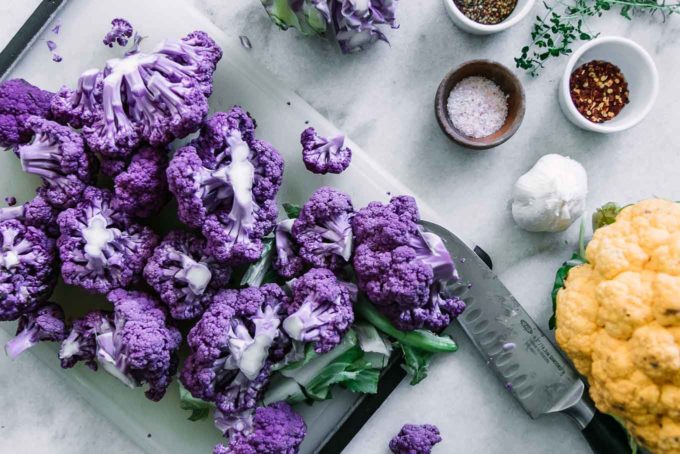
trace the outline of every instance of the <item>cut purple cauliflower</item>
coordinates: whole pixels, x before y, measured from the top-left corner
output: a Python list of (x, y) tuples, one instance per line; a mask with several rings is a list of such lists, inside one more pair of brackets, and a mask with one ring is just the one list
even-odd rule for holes
[(16, 320), (23, 314), (34, 309), (49, 298), (56, 283), (56, 253), (54, 240), (50, 238), (40, 229), (27, 225), (16, 219), (11, 219), (0, 222), (0, 321)]
[(62, 309), (59, 305), (52, 303), (48, 303), (33, 310), (25, 313), (19, 318), (16, 336), (6, 343), (5, 348), (7, 354), (10, 358), (15, 359), (22, 353), (42, 341), (46, 341), (61, 342), (66, 336), (66, 327), (64, 319), (64, 313)]
[(0, 147), (9, 148), (30, 141), (33, 133), (26, 123), (27, 118), (34, 115), (43, 118), (50, 118), (50, 104), (54, 94), (34, 86), (22, 79), (13, 79), (0, 83)]
[(434, 445), (442, 441), (439, 430), (436, 426), (428, 424), (421, 425), (405, 424), (398, 434), (390, 440), (389, 447), (393, 454), (430, 454)]
[[(193, 45), (178, 49), (180, 53), (170, 56), (163, 52), (143, 53), (134, 48), (122, 58), (108, 60), (104, 73), (101, 108), (102, 114), (96, 116), (95, 121), (84, 127), (83, 132), (89, 147), (105, 156), (117, 158), (129, 157), (143, 140), (153, 146), (163, 146), (178, 138), (183, 138), (199, 129), (208, 111), (206, 82), (212, 75), (215, 65), (215, 52), (198, 53)], [(182, 62), (198, 58), (206, 60), (194, 68)], [(185, 38), (190, 40), (194, 33)], [(183, 53), (191, 50), (191, 55)]]
[(178, 319), (190, 319), (200, 316), (210, 304), (216, 292), (227, 287), (231, 273), (231, 267), (218, 263), (205, 253), (205, 240), (196, 234), (180, 231), (172, 231), (167, 235), (156, 249), (144, 268), (144, 276), (146, 280), (160, 296), (161, 300), (167, 305), (173, 318)]
[(41, 196), (37, 195), (34, 199), (22, 205), (0, 208), (0, 221), (4, 221), (14, 219), (21, 221), (24, 225), (34, 227), (41, 230), (51, 237), (55, 238), (59, 236), (59, 229), (57, 221), (58, 210), (51, 205)]
[(319, 136), (313, 127), (304, 130), (301, 136), (301, 142), (303, 149), (302, 153), (305, 166), (311, 172), (318, 174), (328, 174), (326, 173), (338, 174), (347, 169), (350, 164), (352, 156), (352, 151), (348, 147), (344, 147), (344, 136), (342, 135), (329, 139)]
[(229, 442), (228, 446), (220, 445), (215, 446), (214, 454), (296, 454), (307, 433), (307, 427), (301, 416), (294, 412), (292, 408), (285, 402), (280, 402), (264, 407), (259, 407), (253, 411), (248, 412), (240, 418), (235, 429), (232, 419), (225, 419), (221, 412), (216, 412), (215, 420), (216, 426), (229, 436)]
[(129, 21), (122, 18), (116, 18), (111, 21), (111, 30), (107, 33), (103, 39), (103, 43), (107, 46), (112, 48), (115, 42), (122, 47), (126, 46), (133, 33), (133, 28)]
[(103, 75), (99, 69), (94, 68), (87, 70), (81, 74), (78, 80), (77, 88), (74, 90), (65, 86), (61, 88), (51, 100), (51, 112), (55, 120), (63, 124), (79, 129), (87, 125), (91, 125), (102, 113)]
[(113, 205), (114, 209), (124, 212), (132, 217), (143, 218), (148, 218), (159, 213), (168, 200), (169, 196), (167, 185), (166, 171), (168, 162), (168, 150), (164, 148), (142, 147), (132, 158), (124, 170), (116, 174), (114, 180), (114, 192)]
[(18, 153), (21, 160), (22, 167), (25, 172), (39, 176), (43, 179), (44, 184), (41, 190), (41, 195), (51, 204), (57, 208), (72, 207), (78, 202), (85, 188), (94, 182), (97, 170), (97, 166), (95, 158), (86, 148), (80, 135), (68, 127), (36, 116), (31, 116), (26, 121), (26, 127), (34, 133), (33, 141), (18, 147)]
[(84, 191), (82, 201), (75, 207), (63, 211), (58, 218), (61, 234), (57, 242), (62, 263), (61, 274), (66, 284), (79, 286), (90, 292), (104, 294), (116, 288), (126, 287), (139, 281), (146, 261), (151, 255), (158, 242), (156, 234), (149, 228), (136, 223), (123, 213), (112, 209), (112, 194), (107, 190), (89, 187)]
[(314, 343), (314, 350), (318, 353), (327, 353), (340, 343), (354, 320), (354, 315), (350, 293), (346, 285), (339, 282), (333, 272), (327, 269), (312, 269), (291, 284), (293, 294), (292, 303), (289, 309), (289, 316), (283, 321), (283, 329), (292, 339), (306, 343)]
[(361, 2), (354, 0), (339, 0), (333, 10), (333, 21), (336, 38), (343, 53), (352, 53), (364, 50), (376, 41), (380, 40), (389, 43), (387, 38), (381, 29), (380, 25), (387, 25), (394, 29), (399, 27), (396, 21), (396, 14), (397, 0), (368, 0)]
[(223, 290), (216, 295), (212, 303), (187, 336), (191, 353), (184, 365), (180, 378), (183, 385), (194, 397), (215, 403), (220, 412), (230, 415), (254, 408), (269, 384), (271, 362), (280, 360), (284, 353), (278, 346), (285, 335), (280, 329), (280, 325), (288, 310), (289, 300), (284, 291), (274, 283), (258, 288), (248, 288), (241, 290)]
[(283, 173), (283, 160), (278, 152), (270, 145), (254, 138), (255, 123), (245, 111), (236, 106), (227, 113), (217, 113), (207, 120), (201, 131), (199, 138), (177, 152), (170, 163), (167, 173), (170, 190), (178, 200), (180, 220), (191, 227), (200, 228), (207, 239), (210, 253), (219, 261), (235, 265), (254, 261), (260, 258), (263, 248), (262, 238), (271, 232), (275, 225), (277, 209), (274, 199), (281, 184)]
[(165, 310), (159, 302), (149, 295), (142, 292), (119, 289), (109, 293), (107, 297), (114, 306), (114, 312), (95, 311), (76, 321), (69, 336), (63, 341), (59, 355), (62, 362), (62, 367), (72, 367), (77, 361), (83, 361), (95, 370), (100, 366), (129, 387), (149, 385), (145, 394), (150, 400), (157, 401), (163, 397), (177, 369), (178, 363), (177, 353), (182, 340), (180, 332), (171, 323)]
[(286, 279), (290, 279), (302, 275), (307, 267), (306, 263), (299, 255), (299, 248), (292, 236), (292, 229), (295, 219), (288, 219), (278, 223), (275, 231), (276, 259), (274, 263), (274, 267), (278, 274)]
[(302, 208), (299, 216), (295, 221), (292, 228), (292, 234), (299, 248), (299, 254), (306, 263), (315, 267), (337, 270), (346, 265), (352, 256), (353, 240), (351, 221), (354, 212), (350, 197), (344, 193), (329, 187), (323, 187), (316, 190)]
[(394, 197), (387, 206), (374, 201), (354, 216), (352, 223), (357, 246), (353, 262), (360, 288), (368, 297), (391, 321), (398, 328), (406, 331), (423, 328), (439, 332), (448, 326), (465, 308), (464, 302), (457, 297), (446, 298), (443, 293), (445, 284), (457, 280), (458, 276), (453, 261), (441, 239), (436, 235), (426, 232), (418, 224), (419, 216), (415, 199), (407, 196)]

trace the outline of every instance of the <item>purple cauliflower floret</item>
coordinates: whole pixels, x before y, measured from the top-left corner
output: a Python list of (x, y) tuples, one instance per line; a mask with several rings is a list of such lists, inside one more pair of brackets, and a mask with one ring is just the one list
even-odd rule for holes
[(43, 118), (50, 118), (50, 104), (54, 94), (34, 86), (22, 79), (11, 79), (0, 84), (0, 147), (9, 148), (29, 141), (33, 133), (26, 123), (29, 116), (37, 116)]
[(187, 336), (191, 353), (184, 365), (180, 378), (183, 385), (194, 397), (216, 403), (219, 410), (226, 414), (238, 413), (254, 407), (263, 394), (270, 379), (270, 360), (277, 360), (271, 356), (276, 348), (277, 338), (285, 336), (279, 327), (288, 310), (289, 300), (284, 291), (276, 284), (268, 284), (258, 288), (248, 288), (241, 290), (224, 290), (216, 294), (212, 303)]
[(57, 241), (62, 262), (61, 274), (66, 284), (79, 286), (90, 292), (104, 294), (116, 288), (126, 287), (139, 281), (146, 261), (151, 256), (159, 238), (151, 229), (131, 221), (127, 215), (112, 208), (112, 194), (107, 190), (89, 187), (84, 191), (82, 201), (75, 207), (63, 211), (58, 218), (61, 234)]
[(205, 240), (197, 234), (180, 231), (171, 231), (156, 248), (144, 269), (144, 277), (149, 284), (159, 295), (161, 299), (168, 307), (173, 318), (178, 319), (190, 319), (200, 316), (210, 304), (216, 292), (227, 287), (231, 274), (231, 267), (218, 263), (205, 252)]
[(82, 360), (90, 369), (96, 371), (98, 368), (97, 355), (97, 334), (109, 332), (114, 329), (113, 313), (106, 311), (92, 311), (73, 321), (72, 325), (68, 334), (60, 346), (59, 357), (62, 368), (70, 368)]
[(351, 222), (354, 212), (350, 197), (344, 193), (329, 187), (323, 187), (316, 190), (302, 208), (299, 216), (295, 221), (292, 228), (292, 234), (299, 247), (299, 256), (311, 266), (336, 270), (344, 266), (351, 258), (353, 246), (353, 238)]
[(191, 227), (200, 228), (207, 239), (210, 252), (217, 260), (235, 265), (254, 261), (260, 257), (263, 249), (262, 238), (273, 230), (278, 212), (274, 199), (282, 182), (283, 170), (283, 160), (279, 153), (270, 145), (254, 138), (255, 122), (242, 108), (236, 106), (227, 113), (217, 113), (207, 120), (201, 131), (199, 138), (177, 152), (170, 163), (167, 173), (170, 190), (178, 200), (180, 220)]
[(103, 43), (107, 46), (112, 48), (116, 42), (121, 47), (126, 46), (133, 33), (133, 28), (129, 21), (122, 18), (116, 18), (111, 21), (111, 30), (107, 33), (103, 39)]
[(360, 3), (355, 0), (339, 0), (333, 10), (333, 21), (336, 38), (343, 53), (352, 53), (364, 50), (376, 41), (380, 40), (389, 43), (384, 33), (380, 29), (379, 25), (387, 25), (394, 29), (399, 27), (396, 21), (396, 12), (397, 0), (368, 0)]
[(180, 40), (172, 39), (166, 39), (156, 48), (155, 52), (167, 56), (172, 60), (179, 65), (178, 70), (182, 70), (187, 75), (197, 80), (203, 91), (206, 96), (210, 96), (212, 92), (212, 77), (217, 65), (223, 54), (221, 49), (207, 33), (200, 31), (195, 31), (184, 37)]
[(59, 305), (52, 303), (48, 303), (30, 311), (25, 313), (19, 318), (16, 336), (6, 343), (5, 348), (7, 354), (10, 358), (15, 359), (23, 352), (39, 343), (41, 341), (46, 341), (61, 342), (66, 336), (66, 329), (63, 310)]
[(354, 216), (352, 223), (357, 246), (353, 261), (360, 289), (365, 292), (370, 300), (400, 329), (407, 331), (422, 328), (439, 332), (448, 326), (465, 308), (464, 302), (456, 297), (445, 297), (443, 291), (446, 284), (458, 279), (454, 263), (443, 242), (437, 235), (425, 231), (418, 225), (419, 215), (415, 200), (407, 196), (400, 196), (392, 199), (389, 204), (384, 205), (374, 201)]
[(292, 339), (303, 342), (313, 342), (315, 351), (322, 354), (328, 352), (340, 343), (354, 320), (354, 315), (350, 293), (345, 285), (340, 283), (332, 271), (318, 268), (309, 271), (291, 284), (293, 294), (292, 303), (289, 309), (289, 316), (283, 321), (283, 329)]
[(76, 90), (63, 86), (52, 99), (50, 108), (52, 115), (57, 122), (79, 129), (87, 125), (91, 125), (102, 113), (103, 75), (99, 69), (93, 68), (83, 72), (79, 77)]
[(51, 295), (56, 283), (56, 253), (54, 241), (38, 228), (26, 225), (17, 219), (11, 219), (0, 222), (0, 321), (15, 320), (23, 314), (34, 309)]
[[(242, 430), (231, 433), (228, 446), (219, 445), (215, 447), (214, 453), (221, 454), (296, 454), (307, 433), (307, 428), (303, 418), (299, 415), (285, 402), (280, 402), (264, 407), (259, 407), (242, 418), (247, 422), (242, 424)], [(220, 420), (223, 416), (216, 412), (216, 425), (220, 428)]]
[(96, 175), (97, 167), (95, 158), (86, 148), (80, 135), (68, 127), (36, 116), (31, 116), (26, 121), (26, 127), (34, 133), (32, 142), (19, 146), (18, 151), (23, 170), (28, 173), (40, 176), (44, 183), (41, 195), (51, 204), (57, 208), (72, 207), (78, 202), (84, 189), (89, 185), (93, 183)]
[(428, 424), (421, 425), (405, 424), (398, 434), (390, 440), (389, 447), (394, 454), (430, 454), (434, 445), (442, 441), (439, 430), (436, 426)]
[(275, 231), (276, 259), (273, 266), (279, 275), (287, 279), (291, 279), (299, 276), (303, 274), (307, 267), (306, 263), (299, 255), (299, 248), (292, 236), (292, 229), (295, 219), (288, 219), (278, 223)]
[(137, 387), (146, 384), (148, 388), (145, 394), (150, 400), (157, 401), (161, 399), (177, 370), (178, 362), (178, 350), (182, 340), (179, 330), (171, 324), (165, 309), (156, 299), (143, 292), (118, 289), (107, 294), (108, 299), (114, 306), (114, 313), (97, 311), (91, 313), (75, 323), (71, 333), (63, 343), (60, 352), (63, 367), (71, 367), (78, 361), (84, 361), (96, 370), (98, 365), (130, 387)]
[(113, 205), (114, 209), (124, 212), (131, 216), (141, 218), (148, 218), (159, 213), (168, 200), (169, 196), (167, 185), (166, 171), (168, 162), (168, 151), (164, 148), (143, 147), (133, 156), (125, 170), (117, 174), (114, 179), (114, 192)]
[[(180, 62), (182, 55), (170, 56), (162, 52), (142, 53), (135, 49), (121, 58), (109, 60), (104, 71), (101, 113), (93, 123), (84, 127), (83, 132), (89, 147), (107, 157), (123, 158), (130, 156), (143, 140), (153, 146), (165, 145), (177, 138), (183, 138), (199, 129), (208, 112), (206, 72), (213, 73), (205, 68), (214, 68), (214, 54), (202, 56), (208, 61), (197, 69)], [(199, 58), (200, 54), (191, 46), (186, 46), (194, 51), (189, 58)]]
[(58, 210), (51, 205), (41, 196), (37, 195), (34, 199), (22, 205), (0, 208), (0, 221), (4, 221), (14, 219), (21, 221), (24, 225), (37, 228), (45, 232), (48, 236), (56, 238), (59, 234), (59, 229), (57, 221)]
[(347, 169), (350, 164), (352, 156), (352, 152), (350, 148), (343, 146), (344, 142), (344, 136), (342, 135), (329, 139), (319, 136), (313, 127), (304, 130), (301, 136), (301, 142), (303, 149), (302, 153), (305, 166), (309, 171), (318, 174), (328, 174), (326, 173), (338, 174)]

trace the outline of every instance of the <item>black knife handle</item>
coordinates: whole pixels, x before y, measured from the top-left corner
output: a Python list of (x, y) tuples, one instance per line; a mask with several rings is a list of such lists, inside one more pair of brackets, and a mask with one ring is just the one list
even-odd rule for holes
[(622, 425), (617, 422), (613, 417), (596, 411), (594, 416), (587, 426), (582, 430), (582, 434), (586, 439), (595, 454), (630, 454), (632, 451), (628, 439), (628, 435)]

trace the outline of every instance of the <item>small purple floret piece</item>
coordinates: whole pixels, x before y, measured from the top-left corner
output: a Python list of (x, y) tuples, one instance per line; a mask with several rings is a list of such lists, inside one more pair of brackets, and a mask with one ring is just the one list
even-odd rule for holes
[(19, 319), (16, 336), (9, 341), (5, 346), (6, 353), (10, 358), (15, 359), (23, 352), (39, 343), (41, 341), (46, 341), (61, 342), (66, 336), (66, 329), (63, 310), (59, 305), (52, 303), (48, 303), (22, 315)]
[(303, 161), (307, 169), (314, 173), (321, 174), (325, 174), (329, 173), (336, 174), (342, 173), (350, 164), (352, 156), (352, 151), (348, 147), (344, 147), (344, 136), (340, 135), (334, 138), (329, 139), (319, 136), (313, 127), (309, 127), (303, 131), (301, 138)]
[(126, 46), (133, 33), (133, 27), (128, 21), (122, 18), (116, 18), (111, 21), (112, 29), (104, 36), (103, 43), (109, 47), (113, 47), (115, 43), (122, 47)]
[(389, 446), (390, 450), (395, 454), (430, 454), (434, 445), (442, 441), (439, 430), (436, 426), (429, 424), (420, 425), (406, 424), (402, 428), (398, 434), (390, 441)]

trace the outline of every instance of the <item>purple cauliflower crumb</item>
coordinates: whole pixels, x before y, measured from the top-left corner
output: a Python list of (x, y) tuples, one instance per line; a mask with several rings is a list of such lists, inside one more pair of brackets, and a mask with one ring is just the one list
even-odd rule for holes
[(35, 227), (26, 225), (18, 219), (0, 220), (0, 320), (4, 321), (15, 320), (22, 315), (35, 308), (50, 296), (56, 283), (56, 253), (54, 240), (50, 238), (41, 230)]
[(442, 441), (439, 430), (436, 426), (428, 424), (421, 425), (405, 424), (398, 434), (390, 441), (389, 446), (390, 450), (395, 454), (430, 454), (434, 445)]
[(54, 303), (47, 303), (31, 311), (25, 313), (19, 318), (16, 336), (6, 343), (5, 348), (7, 354), (10, 358), (15, 359), (22, 353), (42, 341), (46, 341), (61, 342), (66, 336), (66, 327), (64, 319), (64, 313), (61, 307)]
[(142, 292), (118, 289), (109, 293), (107, 297), (114, 306), (114, 312), (94, 311), (75, 321), (70, 334), (62, 343), (59, 356), (62, 362), (62, 367), (71, 367), (79, 361), (83, 361), (94, 370), (99, 366), (128, 386), (133, 387), (149, 385), (145, 394), (151, 401), (158, 401), (163, 397), (178, 367), (178, 350), (182, 340), (180, 332), (172, 325), (166, 312), (160, 303), (152, 297)]
[(4, 198), (6, 204), (11, 207), (15, 206), (17, 204), (17, 200), (16, 197), (12, 196), (8, 196)]
[(112, 29), (104, 36), (103, 42), (105, 45), (112, 48), (116, 42), (121, 47), (126, 46), (133, 33), (133, 28), (129, 21), (122, 18), (116, 18), (111, 21)]
[(353, 238), (351, 220), (354, 213), (350, 197), (344, 193), (329, 187), (323, 187), (316, 190), (302, 208), (299, 216), (295, 221), (292, 228), (293, 237), (299, 247), (299, 256), (311, 266), (336, 270), (342, 268), (351, 258), (353, 246)]
[(436, 235), (424, 231), (418, 224), (419, 216), (415, 199), (407, 196), (394, 197), (387, 206), (374, 201), (354, 216), (352, 224), (357, 246), (353, 261), (360, 289), (366, 293), (368, 297), (398, 328), (406, 331), (423, 328), (439, 332), (448, 326), (465, 308), (464, 302), (456, 297), (447, 298), (442, 293), (445, 284), (458, 279), (454, 263), (441, 239)]
[(102, 114), (101, 107), (103, 91), (103, 75), (100, 70), (95, 68), (84, 71), (79, 77), (76, 90), (63, 86), (52, 99), (50, 109), (55, 120), (63, 124), (79, 129), (86, 125), (90, 125)]
[(56, 53), (53, 53), (52, 56), (52, 61), (55, 62), (59, 63), (60, 62), (63, 60), (63, 57), (60, 55)]
[[(236, 431), (231, 435), (227, 446), (217, 445), (214, 450), (214, 454), (296, 454), (307, 433), (307, 427), (301, 416), (294, 412), (292, 408), (285, 402), (280, 402), (264, 407), (259, 407), (245, 417), (247, 422), (241, 431)], [(219, 427), (218, 419), (222, 416), (218, 414), (215, 421)]]
[(50, 118), (50, 105), (54, 94), (34, 86), (22, 79), (13, 79), (0, 83), (0, 147), (10, 148), (29, 141), (34, 133), (25, 123), (29, 116), (38, 116), (44, 118)]
[(83, 191), (88, 185), (93, 184), (97, 170), (97, 163), (94, 157), (86, 148), (80, 135), (68, 127), (36, 116), (31, 116), (26, 121), (26, 125), (35, 135), (31, 142), (18, 147), (18, 152), (24, 172), (42, 177), (44, 183), (41, 194), (48, 202), (57, 208), (65, 208), (74, 206), (79, 200)]
[(322, 354), (328, 352), (340, 343), (354, 320), (354, 315), (350, 293), (345, 285), (339, 282), (333, 272), (327, 269), (312, 269), (291, 284), (293, 294), (292, 303), (289, 308), (289, 316), (283, 321), (283, 329), (292, 339), (303, 342), (313, 342), (315, 351)]
[(352, 156), (352, 151), (348, 147), (344, 147), (344, 136), (342, 135), (329, 139), (319, 136), (313, 127), (309, 127), (302, 132), (301, 138), (303, 161), (307, 169), (312, 172), (318, 174), (328, 174), (326, 173), (338, 174), (347, 169), (350, 164)]
[(283, 170), (283, 159), (271, 145), (254, 138), (255, 123), (249, 115), (237, 105), (227, 113), (217, 113), (207, 120), (202, 129), (199, 138), (177, 151), (170, 164), (167, 172), (170, 191), (177, 197), (179, 218), (190, 227), (200, 228), (207, 239), (210, 253), (219, 261), (235, 265), (255, 261), (260, 257), (263, 249), (262, 238), (273, 230), (278, 211), (274, 199), (282, 182)]
[(168, 162), (168, 150), (163, 148), (142, 147), (131, 159), (129, 165), (114, 177), (114, 192), (113, 205), (114, 209), (124, 212), (131, 216), (141, 218), (148, 218), (159, 213), (168, 200), (169, 196), (167, 187), (166, 170)]
[(210, 304), (216, 292), (220, 289), (227, 287), (231, 274), (231, 267), (218, 263), (205, 253), (205, 240), (196, 234), (180, 231), (171, 231), (156, 248), (144, 269), (144, 277), (149, 284), (159, 295), (161, 299), (168, 307), (173, 318), (178, 319), (190, 319), (200, 316)]
[(218, 409), (228, 415), (242, 412), (254, 407), (263, 394), (269, 382), (271, 371), (270, 362), (279, 360), (280, 353), (276, 347), (277, 338), (284, 336), (280, 325), (288, 310), (289, 300), (284, 291), (276, 284), (268, 284), (258, 288), (248, 288), (241, 290), (224, 290), (215, 295), (213, 302), (190, 332), (187, 339), (191, 352), (180, 375), (180, 381), (194, 397), (216, 403)]
[(292, 229), (295, 219), (288, 219), (278, 223), (275, 231), (276, 259), (274, 263), (274, 268), (279, 275), (287, 279), (291, 279), (299, 276), (303, 274), (307, 266), (303, 259), (299, 255), (299, 248), (292, 236)]
[(82, 201), (74, 208), (68, 209), (59, 214), (58, 218), (61, 234), (57, 242), (62, 263), (61, 274), (66, 284), (79, 286), (90, 292), (103, 294), (117, 288), (126, 287), (139, 281), (144, 266), (158, 242), (156, 234), (149, 228), (131, 221), (127, 215), (112, 208), (112, 194), (107, 190), (89, 187), (84, 191)]

